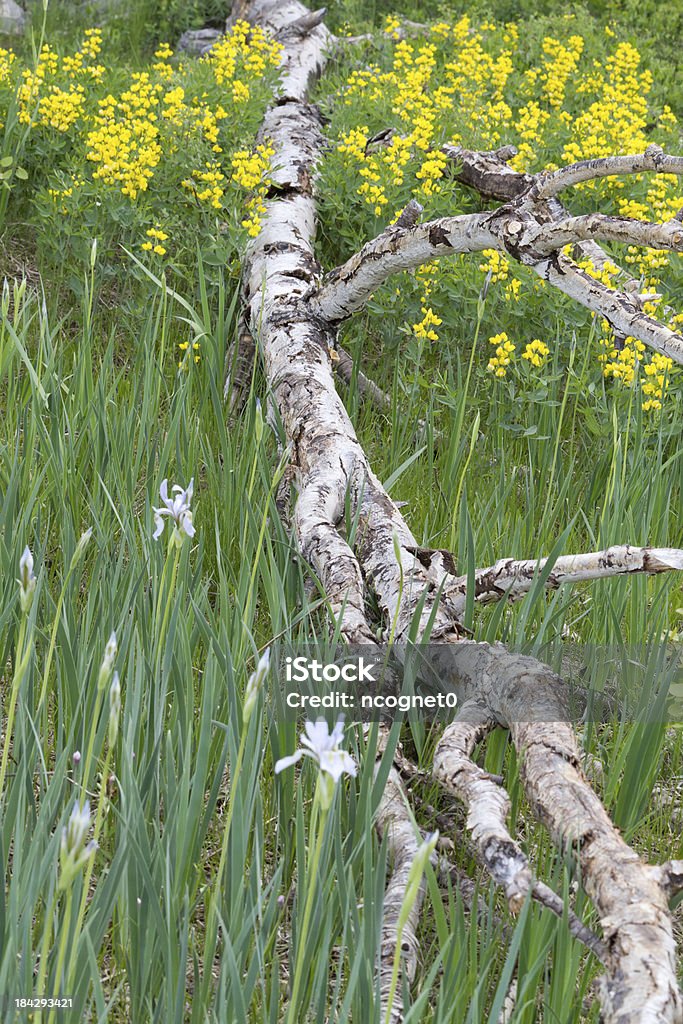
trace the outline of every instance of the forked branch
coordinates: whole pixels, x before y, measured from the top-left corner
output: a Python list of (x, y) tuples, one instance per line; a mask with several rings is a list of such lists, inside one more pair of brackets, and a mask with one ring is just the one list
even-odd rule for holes
[[(619, 334), (636, 337), (658, 352), (683, 365), (683, 337), (662, 322), (643, 312), (642, 303), (632, 292), (614, 290), (593, 277), (562, 252), (568, 246), (592, 246), (583, 254), (603, 256), (595, 240), (683, 251), (683, 226), (676, 218), (663, 224), (597, 214), (568, 217), (562, 207), (553, 207), (553, 192), (541, 176), (535, 179), (503, 171), (498, 154), (472, 154), (459, 172), (473, 182), (480, 176), (482, 191), (506, 191), (515, 197), (493, 212), (445, 218), (413, 226), (392, 225), (323, 279), (322, 284), (310, 298), (311, 314), (328, 323), (338, 324), (363, 307), (372, 293), (395, 273), (413, 269), (440, 257), (492, 249), (501, 250), (586, 308), (606, 319)], [(578, 174), (586, 176), (591, 168), (597, 176), (613, 164), (608, 161), (591, 161), (564, 169), (569, 177), (552, 180), (573, 181)], [(655, 167), (655, 156), (645, 154), (640, 158), (617, 158), (618, 166)], [(683, 158), (661, 155), (657, 163), (667, 167), (683, 165)]]

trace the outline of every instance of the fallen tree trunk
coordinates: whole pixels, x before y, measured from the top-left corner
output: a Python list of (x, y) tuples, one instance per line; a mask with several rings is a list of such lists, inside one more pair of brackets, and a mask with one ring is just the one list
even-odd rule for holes
[[(583, 884), (597, 906), (605, 942), (600, 942), (573, 918), (573, 930), (605, 962), (601, 996), (606, 1022), (682, 1022), (683, 1006), (676, 979), (674, 938), (666, 897), (680, 880), (680, 864), (656, 869), (643, 863), (622, 839), (581, 772), (576, 741), (558, 699), (558, 678), (545, 666), (496, 646), (467, 642), (461, 622), (462, 591), (446, 585), (451, 566), (448, 552), (431, 551), (426, 559), (401, 514), (373, 472), (334, 384), (331, 356), (340, 323), (363, 306), (371, 292), (391, 274), (453, 252), (500, 248), (625, 332), (683, 363), (683, 337), (643, 313), (633, 295), (600, 286), (559, 250), (570, 241), (585, 247), (596, 237), (683, 247), (681, 224), (661, 227), (609, 218), (567, 218), (554, 196), (560, 189), (593, 176), (662, 168), (681, 174), (677, 161), (655, 150), (620, 162), (561, 169), (552, 176), (514, 176), (495, 162), (469, 158), (469, 176), (493, 190), (511, 189), (505, 205), (493, 211), (419, 224), (414, 209), (324, 279), (315, 252), (315, 168), (324, 147), (320, 117), (308, 101), (308, 86), (323, 70), (332, 41), (319, 12), (312, 14), (297, 0), (239, 2), (235, 13), (265, 27), (283, 42), (282, 74), (277, 99), (267, 112), (261, 133), (274, 149), (272, 185), (260, 234), (247, 246), (243, 272), (245, 318), (261, 359), (290, 447), (294, 488), (291, 522), (298, 547), (324, 588), (331, 616), (342, 638), (353, 644), (374, 644), (382, 631), (400, 645), (412, 636), (443, 646), (442, 677), (478, 709), (476, 721), (460, 720), (442, 739), (435, 761), (436, 774), (468, 805), (469, 822), (483, 858), (515, 908), (528, 890), (540, 890), (526, 857), (506, 829), (507, 795), (497, 784), (483, 778), (469, 756), (478, 737), (493, 727), (509, 727), (521, 760), (522, 777), (532, 805), (561, 849), (578, 857)], [(403, 798), (400, 777), (394, 772), (380, 810), (380, 823), (396, 836), (408, 832), (398, 804)], [(406, 866), (400, 857), (388, 888), (384, 936), (390, 939)], [(347, 502), (358, 525), (352, 547), (342, 529)], [(408, 980), (414, 975), (415, 951), (412, 939), (404, 967)], [(381, 612), (381, 621), (374, 621), (367, 611), (370, 594)], [(530, 574), (528, 566), (512, 575), (513, 583)]]

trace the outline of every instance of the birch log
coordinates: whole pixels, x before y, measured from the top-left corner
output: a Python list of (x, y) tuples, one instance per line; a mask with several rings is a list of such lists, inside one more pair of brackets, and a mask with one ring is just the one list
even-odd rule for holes
[[(562, 681), (540, 662), (510, 653), (500, 646), (463, 641), (457, 601), (444, 592), (447, 553), (434, 552), (424, 565), (416, 541), (399, 510), (374, 475), (343, 404), (335, 390), (330, 357), (339, 322), (363, 305), (369, 289), (399, 269), (455, 251), (473, 251), (491, 241), (546, 276), (572, 279), (564, 289), (598, 312), (629, 319), (629, 333), (645, 333), (652, 344), (674, 352), (676, 345), (614, 293), (592, 292), (578, 271), (535, 249), (557, 188), (544, 180), (545, 194), (529, 199), (535, 180), (506, 206), (485, 214), (420, 225), (409, 222), (387, 230), (323, 282), (314, 247), (315, 221), (314, 176), (323, 145), (319, 114), (307, 103), (308, 86), (323, 69), (332, 41), (319, 16), (312, 16), (298, 0), (240, 2), (239, 14), (266, 27), (284, 43), (282, 75), (275, 104), (267, 111), (262, 131), (274, 148), (275, 187), (267, 200), (262, 229), (246, 250), (243, 270), (244, 310), (292, 451), (293, 528), (298, 546), (324, 587), (330, 611), (343, 638), (354, 643), (374, 643), (379, 630), (401, 643), (411, 636), (430, 640), (442, 654), (441, 672), (444, 682), (484, 711), (486, 725), (509, 727), (518, 751), (528, 797), (560, 848), (580, 860), (583, 884), (596, 905), (606, 940), (605, 974), (601, 988), (605, 1020), (614, 1024), (682, 1023), (683, 1011), (675, 971), (673, 930), (666, 899), (679, 880), (679, 864), (654, 868), (643, 863), (621, 838), (581, 772), (578, 747), (559, 698)], [(507, 829), (504, 791), (494, 794), (462, 759), (473, 739), (468, 730), (450, 752), (444, 743), (437, 766), (440, 774), (452, 773), (454, 755), (473, 826), (503, 843)], [(514, 899), (529, 885), (528, 867), (518, 856), (511, 836), (505, 884)], [(379, 818), (398, 821), (399, 779), (392, 775)], [(357, 524), (353, 549), (345, 538), (344, 518), (347, 503)], [(400, 890), (400, 870), (396, 893), (391, 887), (384, 922), (388, 925)], [(380, 622), (369, 615), (369, 594), (380, 611)], [(565, 174), (563, 187), (585, 171)], [(662, 156), (645, 156), (662, 167)]]

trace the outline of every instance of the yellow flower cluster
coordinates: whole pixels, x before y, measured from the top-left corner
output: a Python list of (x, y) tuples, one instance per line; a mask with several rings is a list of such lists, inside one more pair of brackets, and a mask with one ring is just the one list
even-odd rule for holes
[[(571, 30), (573, 15), (566, 16), (567, 29), (542, 39), (539, 58), (529, 67), (527, 42), (520, 48), (517, 25), (474, 24), (467, 16), (434, 25), (420, 39), (401, 39), (399, 18), (387, 16), (383, 31), (391, 52), (385, 65), (368, 64), (351, 72), (342, 89), (343, 104), (359, 112), (361, 124), (341, 129), (335, 149), (342, 167), (358, 176), (353, 186), (363, 206), (394, 221), (410, 193), (441, 211), (437, 201), (449, 178), (442, 144), (465, 139), (468, 148), (490, 149), (503, 143), (514, 143), (519, 150), (511, 165), (521, 171), (551, 170), (566, 162), (644, 150), (650, 142), (665, 142), (675, 152), (681, 127), (669, 106), (659, 113), (649, 107), (653, 79), (634, 44), (618, 41), (614, 32), (596, 44)], [(598, 190), (601, 209), (616, 209), (621, 216), (665, 222), (683, 209), (683, 183), (677, 176), (658, 174), (650, 176), (610, 177), (582, 184), (577, 188)], [(637, 379), (639, 367), (654, 365), (633, 338), (617, 345), (609, 335), (599, 346), (603, 374), (628, 386)], [(622, 255), (631, 273), (640, 278), (642, 291), (657, 293), (661, 290), (660, 272), (679, 263), (677, 255), (634, 245)], [(508, 255), (489, 249), (482, 254), (479, 271), (504, 284), (504, 300), (515, 303), (519, 299), (526, 272), (514, 276)], [(496, 351), (488, 363), (493, 374), (504, 378), (516, 347), (503, 335), (493, 338)], [(434, 338), (438, 308), (427, 290), (421, 296), (422, 320), (412, 326), (417, 336)], [(622, 272), (610, 258), (600, 268), (584, 260), (578, 265), (607, 288), (616, 289)], [(519, 351), (529, 365), (540, 369), (550, 353), (544, 342), (535, 339)], [(644, 312), (662, 318), (663, 305), (655, 297)], [(451, 262), (439, 271), (443, 278), (461, 273), (460, 264)], [(645, 373), (644, 382), (653, 386), (663, 371)], [(644, 390), (648, 409), (663, 397)], [(544, 288), (544, 281), (534, 281), (534, 289)], [(383, 120), (372, 122), (379, 109)]]
[[(107, 92), (106, 69), (99, 63), (103, 33), (97, 28), (88, 30), (79, 49), (62, 57), (46, 43), (31, 67), (22, 67), (12, 51), (0, 49), (0, 103), (9, 108), (15, 89), (19, 121), (32, 129), (70, 135), (69, 150), (60, 149), (68, 168), (54, 166), (46, 195), (64, 213), (68, 204), (75, 212), (79, 196), (86, 201), (77, 184), (83, 161), (88, 164), (92, 181), (115, 190), (133, 203), (150, 190), (152, 179), (163, 172), (160, 189), (183, 184), (200, 208), (223, 209), (227, 189), (249, 191), (242, 225), (250, 235), (258, 234), (268, 184), (267, 171), (274, 151), (267, 145), (258, 146), (254, 152), (241, 148), (231, 153), (230, 138), (243, 140), (247, 125), (234, 116), (236, 108), (251, 102), (264, 102), (269, 94), (269, 78), (281, 60), (282, 46), (264, 31), (239, 20), (203, 59), (186, 66), (177, 60), (168, 43), (159, 44), (149, 68), (131, 74), (128, 79)], [(164, 256), (166, 237), (158, 226), (148, 231), (141, 248)], [(161, 206), (156, 215), (165, 215)]]
[(515, 344), (509, 340), (507, 333), (503, 332), (489, 338), (489, 344), (495, 346), (495, 355), (489, 359), (487, 369), (497, 377), (504, 378), (507, 373), (507, 368), (513, 359), (516, 348)]
[(263, 143), (256, 146), (254, 151), (241, 150), (234, 153), (232, 159), (232, 180), (242, 188), (253, 193), (245, 207), (246, 216), (241, 223), (251, 237), (255, 237), (259, 233), (261, 222), (261, 216), (265, 211), (265, 198), (270, 182), (267, 174), (274, 151), (273, 147), (268, 143)]
[(658, 353), (654, 353), (649, 363), (645, 366), (644, 371), (646, 378), (642, 385), (642, 393), (648, 397), (641, 407), (647, 412), (662, 410), (662, 399), (669, 386), (669, 379), (673, 364), (671, 359)]
[(46, 43), (42, 48), (37, 60), (35, 69), (24, 68), (21, 73), (21, 80), (18, 92), (18, 119), (21, 124), (29, 125), (33, 123), (41, 89), (47, 80), (56, 75), (59, 69), (59, 58)]
[(0, 47), (0, 85), (11, 82), (13, 67), (16, 60), (16, 54), (12, 51)]
[[(67, 132), (83, 114), (86, 95), (83, 80), (98, 81), (106, 71), (102, 65), (94, 63), (101, 49), (102, 35), (100, 29), (91, 29), (86, 31), (81, 48), (74, 53), (61, 58), (48, 44), (43, 45), (34, 68), (23, 68), (17, 93), (19, 123), (31, 126), (35, 124), (52, 128), (61, 132)], [(0, 50), (0, 83), (10, 80), (15, 62), (15, 55), (9, 51)]]
[(157, 254), (162, 256), (166, 254), (167, 250), (162, 243), (168, 239), (168, 234), (158, 227), (147, 229), (147, 240), (141, 244), (141, 248), (146, 251), (152, 251)]
[(201, 361), (200, 346), (200, 341), (194, 341), (191, 346), (189, 341), (180, 342), (178, 347), (182, 355), (178, 362), (178, 368), (183, 369), (187, 371), (189, 367), (188, 356), (191, 354), (196, 365)]
[[(564, 148), (562, 156), (566, 162), (601, 157), (617, 153), (643, 152), (649, 141), (645, 133), (648, 116), (647, 98), (652, 85), (651, 71), (639, 71), (640, 54), (630, 43), (619, 43), (614, 54), (607, 59), (603, 67), (599, 65), (591, 75), (586, 75), (576, 88), (578, 96), (598, 91), (600, 96), (576, 117), (572, 125), (572, 140)], [(624, 186), (624, 181), (616, 179), (610, 184), (617, 189)], [(582, 188), (595, 188), (595, 182), (587, 182)]]
[(603, 328), (607, 331), (606, 336), (601, 339), (601, 344), (607, 351), (602, 353), (598, 358), (603, 364), (603, 373), (606, 378), (612, 378), (629, 387), (634, 383), (638, 367), (642, 361), (645, 354), (646, 348), (643, 342), (631, 336), (625, 338), (615, 345), (615, 340), (608, 324), (603, 323)]
[[(578, 262), (578, 266), (589, 276), (593, 279), (598, 281), (606, 287), (611, 288), (615, 288), (615, 278), (619, 275), (620, 271), (618, 266), (607, 259), (600, 268), (594, 266), (590, 259), (585, 259)], [(566, 255), (570, 254), (565, 250)]]
[(429, 302), (429, 298), (433, 285), (433, 279), (439, 272), (439, 266), (435, 261), (423, 265), (415, 271), (415, 279), (420, 283), (422, 292), (420, 300), (422, 317), (420, 321), (411, 325), (415, 337), (435, 342), (439, 340), (439, 334), (433, 329), (441, 325), (442, 319), (435, 314)]
[(109, 185), (119, 186), (123, 194), (135, 199), (139, 192), (146, 191), (155, 170), (163, 156), (156, 111), (160, 103), (161, 84), (152, 82), (147, 71), (134, 74), (130, 88), (124, 91), (118, 100), (112, 95), (107, 96), (100, 105), (95, 121), (96, 126), (86, 137), (87, 159), (96, 165), (92, 177)]
[(95, 28), (85, 30), (85, 38), (80, 51), (83, 56), (90, 59), (96, 58), (101, 51), (102, 47), (102, 33), (100, 29)]
[(393, 39), (397, 40), (401, 37), (399, 32), (401, 25), (400, 19), (394, 15), (387, 15), (385, 19), (384, 29), (383, 30), (385, 35)]
[(341, 140), (337, 146), (337, 151), (343, 154), (348, 154), (356, 160), (362, 162), (365, 157), (368, 140), (368, 126), (353, 127), (348, 133), (341, 135)]
[(479, 270), (486, 274), (491, 273), (491, 283), (495, 284), (502, 281), (507, 281), (509, 274), (509, 262), (506, 256), (498, 250), (483, 250), (482, 255), (486, 258), (485, 262), (479, 264)]
[(248, 190), (256, 188), (262, 181), (265, 172), (269, 166), (270, 160), (274, 153), (274, 149), (269, 144), (259, 144), (253, 152), (246, 150), (241, 150), (234, 153), (232, 158), (233, 178), (241, 187)]
[(426, 339), (433, 341), (437, 341), (439, 336), (432, 327), (441, 325), (442, 319), (435, 314), (431, 308), (423, 305), (421, 308), (423, 318), (420, 322), (413, 324), (413, 331), (416, 337)]
[(173, 55), (173, 49), (166, 43), (162, 43), (154, 53), (156, 60), (152, 67), (159, 77), (163, 79), (167, 79), (173, 77), (173, 67), (169, 60)]
[(226, 179), (217, 161), (206, 162), (204, 169), (193, 170), (192, 178), (183, 180), (182, 185), (191, 191), (198, 202), (207, 203), (215, 209), (221, 209), (223, 205), (223, 198), (225, 194), (224, 186)]
[(83, 113), (85, 98), (85, 90), (83, 85), (79, 84), (67, 90), (64, 90), (55, 85), (51, 86), (48, 94), (41, 97), (39, 101), (36, 120), (38, 124), (47, 126), (61, 132), (67, 132)]
[(539, 368), (543, 366), (550, 351), (548, 346), (538, 339), (536, 339), (527, 344), (522, 354), (522, 358), (526, 360), (534, 367)]
[(533, 164), (536, 158), (536, 152), (532, 144), (541, 141), (543, 127), (551, 116), (550, 112), (544, 109), (535, 100), (531, 100), (520, 109), (514, 124), (515, 130), (520, 141), (517, 145), (518, 152), (511, 162), (514, 169), (521, 171), (527, 171)]
[(240, 20), (235, 23), (230, 32), (217, 41), (203, 60), (209, 63), (219, 85), (232, 85), (239, 79), (244, 80), (245, 77), (258, 78), (270, 67), (274, 68), (279, 65), (283, 50), (281, 44), (269, 38), (260, 26), (251, 26), (248, 22)]
[(584, 44), (583, 38), (577, 35), (572, 35), (566, 45), (554, 38), (548, 36), (543, 42), (543, 51), (548, 59), (544, 62), (543, 67), (534, 73), (534, 68), (527, 75), (527, 82), (535, 85), (537, 79), (541, 83), (543, 96), (551, 108), (560, 109), (564, 104), (567, 86), (576, 73), (581, 56), (583, 52)]
[(438, 180), (443, 177), (448, 160), (445, 154), (439, 150), (429, 150), (419, 169), (416, 173), (416, 177), (421, 183), (421, 191), (426, 196), (431, 196), (434, 192), (439, 190), (437, 184)]

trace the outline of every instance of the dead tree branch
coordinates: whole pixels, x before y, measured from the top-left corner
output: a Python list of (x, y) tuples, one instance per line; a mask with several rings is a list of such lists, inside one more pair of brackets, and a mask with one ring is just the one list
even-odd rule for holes
[[(357, 371), (356, 380), (359, 393), (370, 401), (381, 411), (385, 413), (389, 412), (391, 408), (391, 397), (361, 371)], [(353, 379), (353, 360), (349, 353), (339, 345), (333, 351), (336, 355), (336, 359), (332, 356), (334, 369), (345, 382), (350, 385)]]
[(679, 1022), (683, 1017), (683, 1005), (676, 978), (675, 941), (661, 871), (648, 865), (625, 843), (583, 775), (578, 746), (561, 695), (564, 683), (554, 672), (534, 659), (510, 653), (502, 647), (463, 641), (450, 649), (442, 665), (460, 691), (472, 696), (500, 724), (509, 728), (521, 762), (521, 777), (533, 809), (562, 851), (580, 863), (582, 884), (598, 910), (607, 952), (606, 973), (599, 987), (604, 1019), (622, 1024), (649, 1021)]
[[(483, 152), (471, 151), (458, 146), (445, 145), (443, 150), (452, 160), (452, 174), (455, 179), (478, 192), (484, 198), (506, 202), (528, 191), (534, 183), (534, 176), (516, 171), (506, 162), (517, 154), (515, 146), (506, 146), (495, 151)], [(584, 240), (575, 246), (581, 258), (588, 259), (597, 270), (601, 270), (607, 261), (614, 262), (594, 240)], [(539, 201), (539, 215), (545, 223), (557, 222), (569, 217), (569, 213), (556, 197)], [(643, 302), (646, 297), (638, 295), (641, 283), (619, 267), (623, 291), (627, 292), (636, 302)]]
[[(555, 589), (560, 586), (633, 573), (656, 574), (683, 569), (683, 549), (633, 547), (627, 546), (612, 546), (601, 552), (561, 556), (556, 559), (545, 583), (547, 589)], [(548, 563), (548, 558), (521, 560), (508, 558), (500, 560), (490, 567), (476, 570), (474, 576), (474, 596), (477, 603), (485, 604), (504, 599), (515, 601), (528, 593)], [(464, 611), (468, 581), (467, 576), (458, 575), (454, 557), (448, 550), (417, 548), (412, 551), (425, 567), (430, 567), (434, 555), (439, 556), (439, 563), (453, 579), (446, 582), (443, 593), (460, 615)]]
[[(467, 826), (471, 833), (479, 858), (493, 879), (503, 889), (512, 913), (519, 912), (528, 894), (557, 916), (562, 917), (565, 911), (563, 900), (546, 884), (533, 878), (528, 859), (510, 834), (506, 822), (511, 804), (507, 791), (471, 759), (474, 749), (497, 725), (487, 708), (475, 699), (462, 704), (457, 720), (445, 729), (434, 756), (434, 775), (464, 803), (468, 811)], [(569, 909), (567, 913), (570, 932), (603, 962), (607, 959), (603, 942)]]
[(488, 228), (489, 214), (475, 214), (442, 219), (412, 227), (390, 226), (345, 263), (327, 275), (320, 289), (311, 301), (312, 313), (331, 323), (341, 322), (363, 307), (372, 293), (394, 273), (415, 269), (437, 257), (498, 247), (497, 237)]
[(606, 319), (620, 335), (637, 337), (656, 351), (683, 365), (683, 337), (661, 322), (643, 312), (641, 303), (630, 294), (609, 288), (576, 265), (562, 250), (568, 245), (585, 243), (591, 237), (633, 244), (651, 245), (683, 251), (683, 229), (676, 219), (662, 225), (595, 214), (577, 217), (549, 218), (546, 197), (535, 199), (536, 182), (509, 203), (492, 212), (441, 219), (412, 227), (390, 226), (338, 268), (329, 273), (309, 300), (312, 316), (336, 325), (363, 307), (372, 293), (395, 273), (412, 269), (443, 256), (498, 248), (533, 270), (540, 277), (588, 309)]
[(590, 180), (617, 175), (630, 175), (647, 172), (663, 173), (679, 175), (683, 174), (683, 157), (666, 154), (661, 147), (653, 144), (649, 146), (643, 154), (616, 156), (582, 161), (539, 175), (532, 189), (531, 200), (551, 198), (565, 189)]
[[(395, 768), (391, 768), (376, 816), (376, 824), (380, 835), (386, 837), (391, 867), (391, 872), (384, 896), (381, 942), (380, 995), (382, 1009), (381, 1018), (384, 1022), (390, 992), (395, 952), (399, 940), (398, 927), (399, 916), (405, 895), (410, 869), (421, 842), (409, 811), (401, 780)], [(419, 946), (416, 933), (426, 885), (423, 879), (415, 902), (400, 937), (402, 969), (409, 984), (414, 980), (418, 964)], [(403, 1017), (402, 987), (398, 985), (391, 1009), (391, 1022), (401, 1022)]]
[[(499, 209), (463, 218), (389, 228), (322, 283), (314, 246), (316, 208), (311, 185), (323, 145), (319, 115), (307, 102), (307, 87), (322, 70), (331, 40), (321, 21), (304, 34), (285, 30), (309, 14), (297, 0), (256, 0), (245, 12), (283, 40), (284, 54), (278, 98), (265, 117), (262, 133), (274, 148), (275, 187), (268, 201), (260, 235), (250, 243), (244, 259), (243, 288), (246, 313), (291, 450), (294, 490), (293, 530), (300, 550), (321, 581), (342, 637), (354, 643), (374, 643), (378, 625), (399, 645), (412, 635), (432, 641), (439, 678), (478, 713), (446, 736), (437, 766), (466, 796), (472, 828), (514, 905), (533, 886), (527, 860), (507, 830), (506, 794), (469, 759), (474, 743), (496, 724), (509, 728), (519, 756), (525, 788), (536, 813), (566, 857), (579, 859), (582, 882), (598, 911), (604, 935), (605, 976), (601, 991), (604, 1017), (608, 1023), (682, 1022), (683, 1010), (675, 972), (673, 928), (666, 901), (678, 869), (657, 869), (644, 864), (622, 839), (581, 772), (579, 750), (560, 697), (562, 682), (548, 667), (498, 646), (465, 641), (458, 610), (459, 595), (444, 594), (446, 552), (433, 552), (426, 566), (417, 555), (418, 544), (398, 509), (375, 476), (334, 385), (330, 356), (340, 321), (362, 306), (370, 292), (392, 273), (451, 252), (500, 247), (622, 330), (683, 361), (683, 339), (641, 313), (631, 297), (598, 286), (556, 250), (544, 255), (533, 248), (533, 240), (555, 217), (554, 193), (587, 172), (573, 171), (551, 185), (544, 178), (545, 195), (528, 198), (536, 180)], [(341, 533), (347, 505), (357, 526), (353, 549)], [(649, 151), (643, 158), (659, 169), (670, 166)], [(395, 776), (385, 800), (397, 809)], [(379, 609), (380, 622), (370, 620), (368, 595)], [(486, 174), (497, 177), (509, 188), (510, 175), (490, 169)], [(385, 909), (385, 923), (395, 902), (390, 888)], [(396, 899), (402, 882), (399, 864)]]

